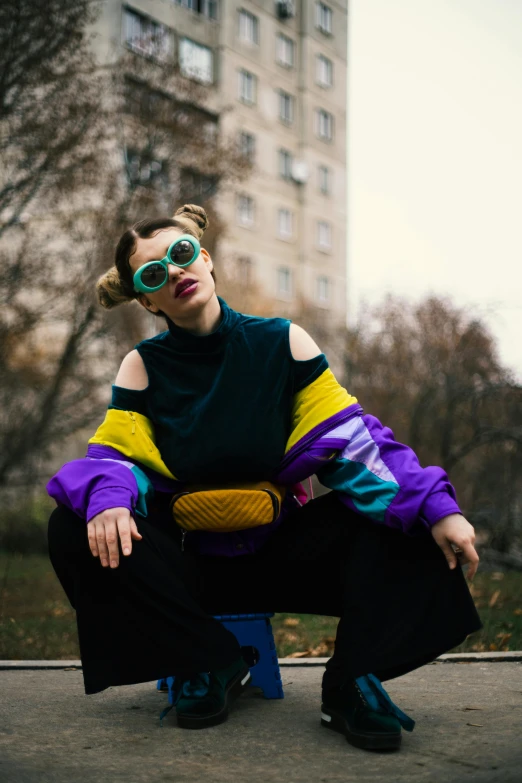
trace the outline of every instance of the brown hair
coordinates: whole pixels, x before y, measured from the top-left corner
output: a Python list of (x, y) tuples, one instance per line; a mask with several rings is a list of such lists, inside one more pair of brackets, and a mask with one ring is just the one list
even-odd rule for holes
[(133, 275), (129, 261), (136, 248), (136, 242), (138, 238), (149, 238), (159, 230), (172, 227), (178, 228), (200, 240), (209, 223), (206, 212), (202, 207), (192, 204), (187, 204), (177, 210), (174, 216), (140, 221), (136, 223), (122, 235), (116, 248), (115, 257), (115, 265), (108, 270), (98, 281), (96, 287), (99, 301), (102, 306), (109, 309), (115, 306), (138, 298), (139, 294), (134, 290), (133, 281)]

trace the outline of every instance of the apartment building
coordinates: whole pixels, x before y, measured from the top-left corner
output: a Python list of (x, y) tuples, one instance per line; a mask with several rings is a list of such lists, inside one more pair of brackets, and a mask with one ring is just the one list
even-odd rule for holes
[(101, 63), (108, 63), (122, 47), (147, 56), (152, 45), (177, 58), (183, 76), (212, 87), (207, 110), (218, 118), (220, 132), (233, 139), (253, 164), (252, 175), (234, 190), (221, 193), (217, 207), (228, 229), (220, 244), (220, 257), (237, 266), (237, 274), (245, 285), (255, 280), (267, 296), (279, 300), (279, 311), (291, 314), (304, 300), (325, 310), (325, 314), (344, 323), (346, 308), (346, 146), (347, 0), (128, 0), (106, 0), (96, 27), (95, 47)]

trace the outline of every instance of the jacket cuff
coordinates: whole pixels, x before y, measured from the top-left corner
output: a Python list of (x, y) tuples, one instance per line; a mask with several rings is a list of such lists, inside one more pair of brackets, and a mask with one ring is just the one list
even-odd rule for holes
[(423, 504), (420, 516), (427, 522), (430, 527), (445, 516), (456, 513), (462, 514), (455, 498), (450, 495), (447, 490), (440, 490), (430, 494), (426, 499)]
[(98, 514), (108, 509), (117, 507), (126, 508), (133, 514), (134, 508), (135, 496), (128, 488), (117, 486), (112, 487), (106, 487), (90, 494), (86, 515), (86, 521), (87, 523)]

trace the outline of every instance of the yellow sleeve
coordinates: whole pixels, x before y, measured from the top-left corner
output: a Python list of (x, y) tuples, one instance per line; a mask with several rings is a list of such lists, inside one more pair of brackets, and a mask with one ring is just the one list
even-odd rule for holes
[(99, 427), (88, 443), (111, 447), (130, 458), (166, 477), (175, 479), (175, 477), (165, 464), (155, 443), (155, 436), (153, 424), (147, 417), (139, 413), (117, 409), (108, 409), (104, 422)]
[(285, 453), (317, 426), (331, 417), (357, 402), (356, 398), (349, 394), (346, 389), (339, 384), (330, 369), (326, 369), (316, 380), (294, 395), (292, 410), (292, 430), (286, 445)]

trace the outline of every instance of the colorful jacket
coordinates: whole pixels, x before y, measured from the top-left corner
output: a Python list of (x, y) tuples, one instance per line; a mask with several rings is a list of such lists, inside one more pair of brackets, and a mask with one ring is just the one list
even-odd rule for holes
[[(291, 428), (283, 459), (272, 476), (266, 478), (290, 487), (315, 474), (323, 485), (337, 492), (341, 501), (349, 508), (375, 522), (412, 534), (428, 529), (445, 515), (459, 512), (454, 490), (444, 470), (438, 467), (421, 467), (415, 454), (410, 448), (394, 440), (393, 433), (373, 416), (365, 414), (355, 398), (338, 384), (331, 370), (327, 369), (318, 378), (296, 394), (293, 401)], [(90, 440), (86, 457), (65, 464), (47, 485), (48, 493), (59, 503), (64, 504), (87, 521), (108, 508), (125, 507), (138, 517), (146, 517), (147, 505), (155, 492), (174, 492), (183, 487), (165, 464), (155, 443), (153, 423), (145, 416), (131, 411), (109, 409), (104, 421)], [(271, 525), (227, 533), (197, 532), (199, 550), (206, 553), (224, 555), (246, 554), (257, 550), (281, 520)]]

